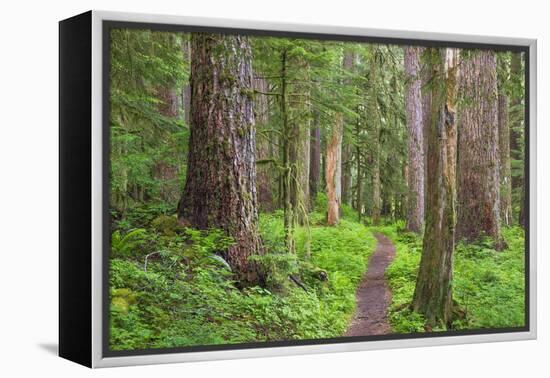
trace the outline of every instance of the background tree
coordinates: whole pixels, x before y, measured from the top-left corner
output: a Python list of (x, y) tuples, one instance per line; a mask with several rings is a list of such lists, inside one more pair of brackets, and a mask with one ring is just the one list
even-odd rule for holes
[(500, 183), (499, 160), (497, 71), (496, 54), (491, 51), (468, 51), (463, 58), (459, 78), (462, 97), (459, 117), (458, 160), (458, 199), (457, 238), (474, 241), (485, 235), (492, 237), (497, 248), (502, 248), (502, 239), (500, 231)]
[(380, 224), (381, 208), (381, 192), (380, 169), (380, 121), (381, 117), (379, 111), (378, 103), (377, 80), (377, 72), (381, 63), (381, 54), (378, 47), (374, 47), (370, 62), (370, 67), (368, 80), (370, 89), (369, 94), (369, 101), (367, 110), (370, 123), (372, 146), (372, 175), (371, 179), (372, 185), (372, 221), (374, 225)]
[(525, 114), (525, 106), (524, 102), (525, 94), (525, 80), (524, 73), (525, 71), (523, 53), (511, 52), (510, 75), (510, 85), (511, 85), (509, 121), (510, 121), (510, 148), (512, 175), (512, 188), (514, 217), (521, 226), (525, 227), (525, 207), (524, 176), (525, 162), (524, 158), (525, 152), (525, 140), (524, 136)]
[(404, 50), (404, 62), (406, 77), (406, 82), (407, 90), (405, 99), (408, 131), (408, 162), (407, 166), (408, 180), (408, 205), (407, 228), (411, 231), (418, 233), (422, 231), (424, 212), (424, 141), (421, 84), (420, 55), (420, 48), (407, 46)]
[(506, 226), (511, 226), (513, 218), (512, 209), (512, 185), (511, 168), (510, 145), (509, 108), (509, 99), (511, 87), (508, 83), (510, 82), (509, 53), (500, 53), (497, 55), (498, 75), (498, 109), (499, 151), (500, 185), (500, 211), (502, 224)]
[(311, 207), (314, 206), (320, 186), (321, 174), (321, 128), (319, 125), (319, 113), (315, 111), (313, 120), (314, 124), (311, 130), (310, 143), (310, 174), (309, 178), (310, 202)]
[[(257, 228), (257, 209), (255, 153), (255, 128), (252, 97), (252, 56), (248, 38), (241, 36), (222, 36), (214, 34), (196, 33), (191, 38), (192, 59), (191, 64), (191, 130), (186, 184), (178, 209), (179, 223), (200, 229), (221, 228), (235, 241), (223, 254), (226, 260), (243, 282), (254, 282), (257, 278), (255, 267), (247, 258), (260, 252), (260, 240)], [(230, 55), (224, 51), (234, 51)]]
[(110, 108), (111, 135), (110, 200), (114, 218), (122, 218), (128, 208), (141, 206), (153, 200), (158, 207), (165, 211), (175, 206), (178, 199), (180, 182), (185, 173), (183, 168), (186, 158), (187, 126), (182, 120), (180, 102), (176, 94), (184, 87), (188, 77), (188, 60), (182, 59), (181, 48), (184, 38), (172, 33), (132, 30), (115, 29), (111, 31)]

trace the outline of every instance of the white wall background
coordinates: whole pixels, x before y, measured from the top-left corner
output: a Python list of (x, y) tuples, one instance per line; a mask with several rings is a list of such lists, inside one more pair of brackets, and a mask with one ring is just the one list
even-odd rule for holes
[[(548, 187), (550, 155), (546, 105), (550, 99), (549, 50), (545, 49), (550, 40), (549, 13), (544, 1), (496, 1), (464, 0), (453, 2), (414, 0), (353, 1), (349, 0), (327, 1), (272, 0), (268, 1), (222, 0), (183, 1), (149, 0), (43, 1), (9, 0), (2, 3), (0, 27), (0, 78), (0, 171), (2, 175), (0, 186), (0, 292), (0, 375), (4, 377), (42, 376), (65, 377), (224, 377), (392, 377), (452, 377), (485, 376), (498, 377), (543, 376), (549, 374), (550, 327), (548, 313), (549, 272), (544, 254), (550, 238), (542, 213), (548, 210), (544, 195)], [(519, 342), (288, 357), (110, 369), (91, 371), (55, 356), (57, 337), (57, 205), (57, 161), (58, 21), (90, 9), (111, 10), (337, 25), (408, 30), (537, 38), (539, 42), (538, 120), (539, 172), (538, 192), (539, 196), (539, 283), (539, 340)]]

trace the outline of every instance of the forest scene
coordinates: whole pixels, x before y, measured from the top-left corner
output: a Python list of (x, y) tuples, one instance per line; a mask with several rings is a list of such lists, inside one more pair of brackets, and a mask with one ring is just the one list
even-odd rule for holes
[(127, 28), (110, 30), (109, 59), (109, 117), (110, 161), (109, 348), (114, 351), (350, 337), (454, 331), (525, 327), (525, 53), (515, 51), (422, 46), (250, 35), (170, 32)]

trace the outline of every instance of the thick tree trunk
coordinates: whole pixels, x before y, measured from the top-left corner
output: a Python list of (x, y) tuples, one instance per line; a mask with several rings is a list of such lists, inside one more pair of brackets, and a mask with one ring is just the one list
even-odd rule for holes
[(508, 96), (501, 93), (498, 99), (498, 116), (499, 138), (500, 166), (500, 201), (501, 219), (504, 225), (509, 226), (512, 224), (512, 192), (511, 173), (510, 150), (510, 133), (508, 112), (509, 106)]
[(424, 143), (423, 122), (420, 65), (420, 49), (417, 47), (405, 47), (404, 52), (404, 61), (406, 77), (406, 118), (408, 130), (408, 174), (407, 178), (408, 186), (408, 206), (407, 227), (409, 231), (421, 233), (423, 225), (424, 215)]
[(310, 154), (310, 173), (309, 178), (310, 200), (310, 205), (312, 208), (314, 207), (316, 198), (320, 183), (321, 161), (321, 132), (320, 128), (318, 124), (318, 115), (316, 115), (314, 119), (315, 124), (311, 131)]
[(458, 159), (458, 201), (457, 238), (473, 241), (484, 235), (492, 237), (497, 249), (503, 248), (500, 231), (500, 192), (498, 118), (498, 105), (496, 59), (495, 53), (491, 51), (477, 51), (470, 57), (465, 59), (462, 64), (459, 81), (464, 99), (459, 118)]
[(178, 210), (178, 217), (181, 224), (201, 229), (221, 228), (234, 240), (234, 244), (223, 252), (223, 256), (242, 282), (254, 282), (258, 278), (254, 264), (248, 261), (249, 256), (260, 253), (260, 239), (257, 226), (257, 206), (255, 152), (255, 128), (252, 97), (252, 84), (251, 49), (247, 38), (242, 36), (222, 36), (215, 34), (195, 33), (191, 40), (192, 55), (191, 72), (191, 130), (189, 148), (187, 179)]
[(439, 324), (449, 325), (452, 319), (452, 292), (451, 288), (455, 237), (456, 157), (457, 136), (456, 119), (456, 90), (458, 51), (454, 49), (444, 49), (428, 48), (434, 85), (430, 86), (432, 104), (429, 116), (428, 142), (430, 146), (428, 153), (426, 184), (426, 220), (422, 255), (412, 304), (414, 310), (425, 316), (427, 330)]

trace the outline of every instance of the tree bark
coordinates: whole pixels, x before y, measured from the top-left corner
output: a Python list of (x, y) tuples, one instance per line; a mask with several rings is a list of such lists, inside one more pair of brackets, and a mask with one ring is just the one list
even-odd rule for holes
[(330, 138), (328, 141), (326, 151), (326, 179), (328, 206), (327, 224), (332, 226), (338, 224), (340, 219), (341, 187), (341, 148), (343, 128), (343, 114), (337, 112), (332, 129)]
[[(344, 127), (344, 114), (338, 111), (335, 115), (334, 123), (332, 127), (331, 133), (326, 150), (325, 177), (327, 189), (328, 208), (327, 215), (327, 225), (337, 225), (340, 220), (340, 209), (342, 197), (342, 143)], [(343, 69), (349, 71), (353, 68), (353, 54), (350, 52), (344, 52)]]
[(498, 122), (498, 98), (497, 87), (496, 54), (491, 51), (477, 51), (463, 61), (459, 79), (461, 89), (464, 99), (459, 118), (458, 159), (458, 201), (457, 238), (469, 241), (475, 241), (483, 235), (490, 236), (494, 241), (495, 248), (502, 249), (502, 243), (500, 229), (500, 188)]
[[(522, 135), (521, 131), (524, 125), (524, 108), (522, 105), (522, 95), (518, 89), (521, 85), (522, 79), (522, 57), (521, 53), (512, 53), (510, 70), (511, 76), (511, 80), (515, 85), (516, 93), (510, 99), (511, 104), (510, 119), (510, 150), (511, 160), (518, 161), (524, 161), (522, 142)], [(524, 228), (525, 224), (524, 177), (523, 173), (521, 174), (512, 176), (512, 191), (520, 193), (519, 210), (517, 219), (520, 225)]]
[(312, 208), (315, 204), (320, 182), (321, 162), (321, 132), (320, 128), (318, 124), (318, 115), (315, 115), (314, 120), (315, 124), (311, 131), (310, 154), (310, 173), (309, 178), (310, 200), (310, 204)]
[(381, 210), (381, 191), (380, 168), (380, 129), (377, 96), (377, 63), (376, 56), (378, 53), (375, 49), (370, 64), (370, 72), (369, 79), (370, 85), (368, 109), (368, 117), (370, 117), (371, 123), (371, 127), (373, 138), (372, 164), (371, 168), (372, 172), (372, 221), (374, 225), (378, 225), (380, 222)]
[(407, 226), (408, 230), (417, 233), (422, 233), (424, 214), (424, 143), (423, 122), (420, 65), (420, 49), (417, 47), (409, 47), (404, 48), (404, 62), (406, 78), (406, 119), (408, 130), (408, 162), (407, 166), (408, 198), (408, 205)]
[[(270, 174), (272, 171), (272, 165), (268, 163), (263, 164), (257, 164), (257, 177), (256, 181), (257, 185), (258, 201), (259, 207), (264, 211), (269, 212), (274, 210), (274, 206), (272, 190), (272, 183)], [(261, 94), (268, 92), (268, 84), (265, 79), (256, 77), (253, 81), (253, 88), (260, 93), (256, 93), (254, 103), (256, 116), (255, 117), (257, 128), (267, 125), (269, 118), (269, 107), (267, 95)], [(256, 140), (256, 151), (257, 161), (268, 160), (272, 158), (269, 138), (258, 133)]]
[[(357, 173), (356, 180), (356, 209), (358, 213), (358, 220), (361, 224), (363, 213), (363, 174), (361, 154), (361, 147), (360, 143), (361, 139), (361, 117), (358, 117), (356, 121), (355, 134), (356, 134), (357, 142), (355, 151), (356, 155), (355, 161), (356, 160)], [(357, 113), (360, 113), (359, 106)]]
[(458, 51), (454, 49), (446, 49), (428, 48), (426, 53), (430, 56), (432, 83), (430, 87), (431, 97), (431, 109), (428, 117), (429, 125), (427, 138), (430, 147), (428, 151), (426, 186), (426, 220), (422, 255), (412, 305), (413, 309), (424, 316), (428, 330), (439, 324), (449, 325), (452, 319), (452, 292), (451, 288), (455, 237), (456, 156), (457, 137), (456, 118), (456, 92)]
[[(309, 89), (304, 85), (294, 85), (294, 92), (301, 95), (294, 101), (292, 110), (293, 118), (289, 137), (290, 149), (291, 185), (291, 204), (293, 208), (293, 212), (296, 224), (304, 224), (308, 216), (309, 208), (310, 147), (311, 117), (307, 99), (309, 98)], [(302, 65), (305, 65), (306, 75), (309, 70), (304, 62), (298, 62)]]
[(342, 153), (342, 184), (341, 182), (342, 190), (342, 202), (350, 206), (351, 206), (352, 194), (352, 145), (348, 142), (343, 142)]
[(510, 132), (508, 114), (509, 104), (508, 95), (501, 93), (498, 99), (498, 117), (499, 139), (500, 165), (500, 200), (501, 220), (504, 225), (509, 226), (512, 224), (512, 190), (511, 173), (510, 150)]
[[(422, 100), (422, 113), (423, 133), (424, 167), (424, 178), (427, 179), (427, 159), (429, 146), (428, 143), (428, 136), (430, 125), (432, 101), (431, 100), (430, 78), (432, 73), (430, 70), (430, 62), (426, 61), (426, 49), (422, 48), (421, 62), (422, 64), (421, 74), (422, 84), (421, 90)], [(424, 202), (426, 204), (426, 189), (425, 187)]]
[(261, 249), (257, 223), (257, 208), (255, 150), (255, 127), (252, 96), (252, 56), (248, 38), (241, 36), (221, 36), (217, 34), (196, 33), (191, 36), (192, 57), (191, 68), (191, 131), (190, 135), (187, 178), (183, 194), (178, 207), (178, 217), (181, 224), (203, 230), (217, 228), (224, 230), (226, 234), (234, 239), (234, 244), (221, 253), (241, 282), (255, 282), (258, 278), (256, 266), (247, 259), (252, 255), (260, 253)]
[[(182, 99), (182, 103), (183, 115), (186, 126), (190, 124), (190, 118), (191, 96), (191, 91), (190, 82), (182, 88), (182, 94), (181, 92)], [(191, 63), (191, 49), (190, 42), (187, 38), (182, 41), (182, 52), (184, 61)]]

